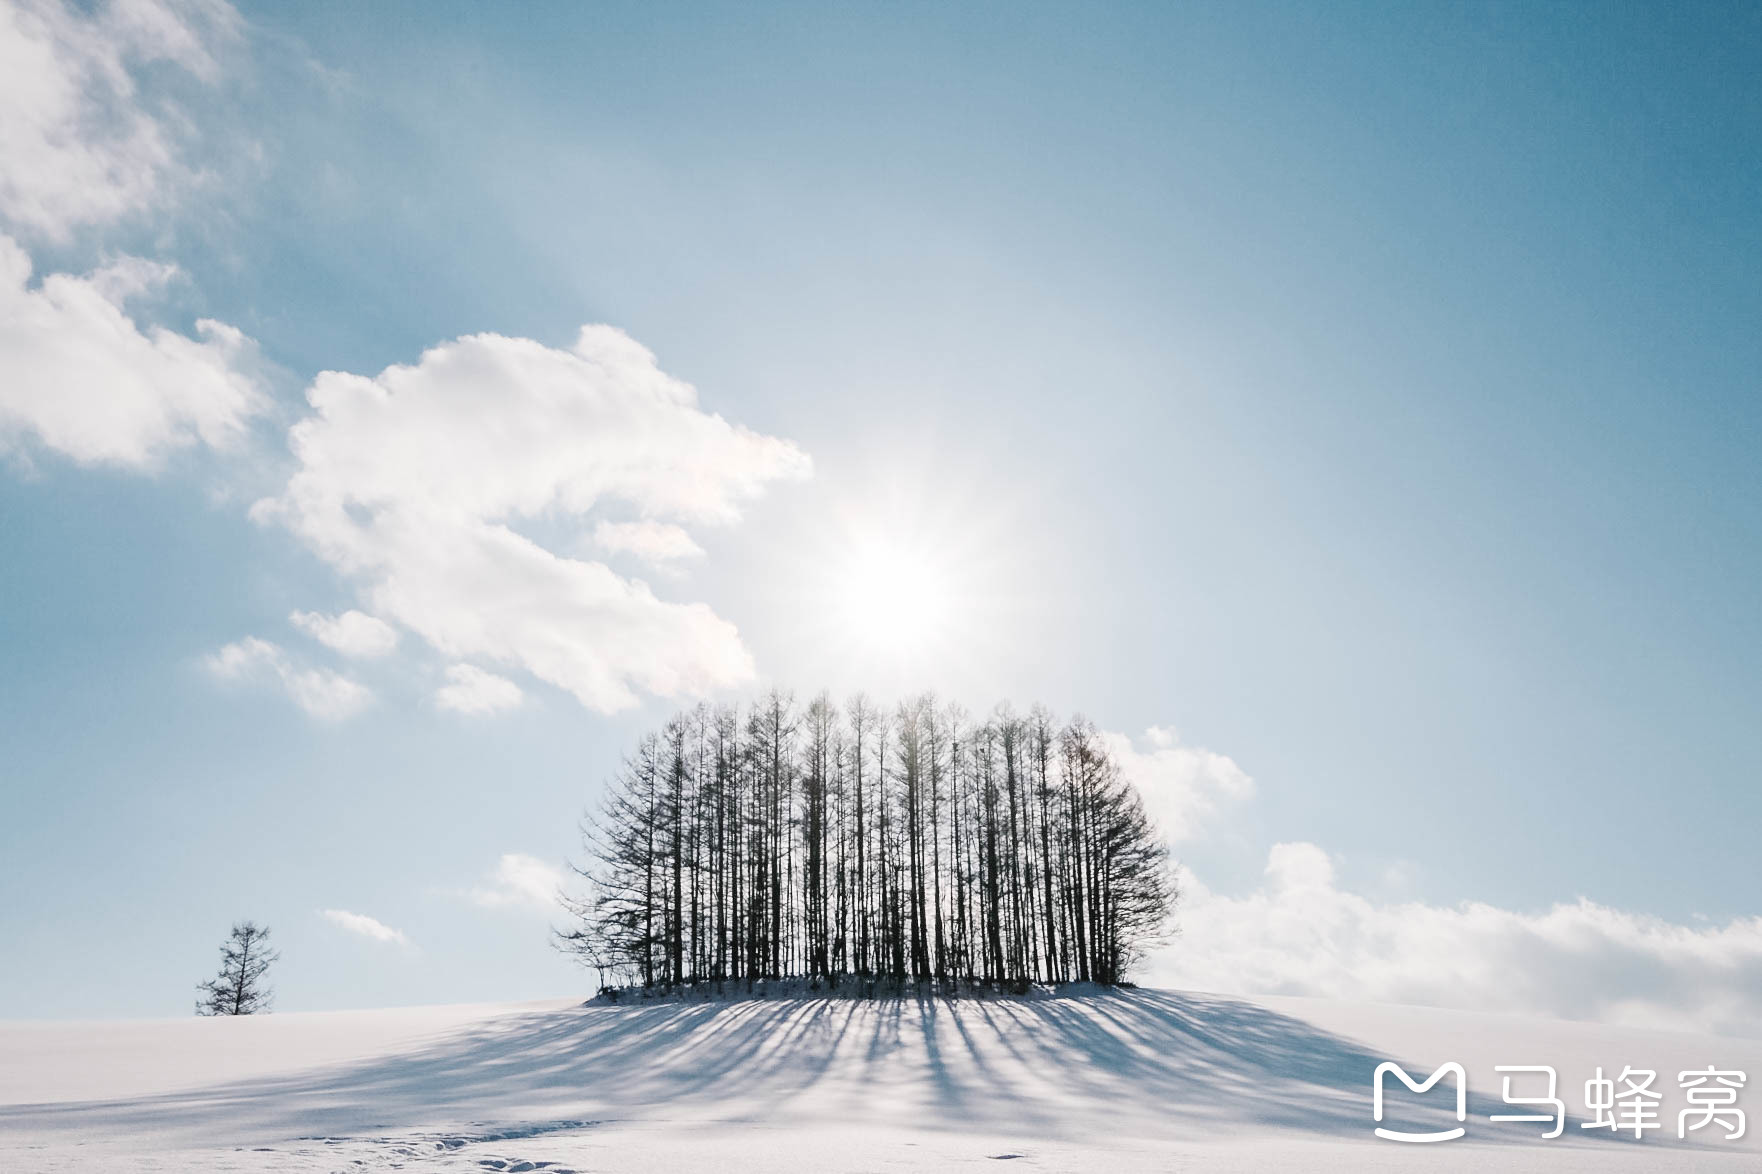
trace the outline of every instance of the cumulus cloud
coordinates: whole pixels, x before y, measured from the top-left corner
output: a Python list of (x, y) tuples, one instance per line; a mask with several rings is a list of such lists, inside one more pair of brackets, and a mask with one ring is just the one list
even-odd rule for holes
[(149, 101), (141, 85), (143, 66), (169, 66), (203, 83), (216, 82), (221, 72), (217, 54), (239, 42), (241, 21), (231, 6), (218, 0), (117, 0), (87, 9), (51, 0), (10, 0), (0, 6), (0, 218), (23, 230), (62, 240), (76, 228), (111, 222), (160, 205), (195, 175), (182, 159), (180, 137), (187, 120), (168, 103)]
[(524, 697), (522, 690), (512, 681), (468, 664), (455, 664), (446, 669), (447, 684), (436, 691), (435, 700), (438, 707), (469, 715), (486, 715), (519, 707)]
[(376, 617), (352, 609), (335, 616), (303, 611), (292, 612), (289, 619), (294, 625), (321, 643), (346, 656), (363, 659), (382, 657), (395, 649), (399, 638), (396, 630)]
[(619, 503), (653, 520), (725, 524), (772, 481), (807, 475), (810, 462), (792, 443), (749, 431), (699, 407), (694, 389), (662, 372), (650, 352), (613, 327), (589, 326), (568, 350), (496, 335), (471, 335), (430, 349), (412, 366), (392, 366), (373, 378), (337, 372), (322, 373), (307, 392), (312, 414), (291, 429), (290, 441), (298, 466), (283, 493), (254, 507), (254, 517), (283, 524), (357, 586), (375, 613), (420, 636), (445, 657), (515, 667), (573, 694), (589, 708), (609, 712), (633, 705), (640, 691), (663, 696), (699, 694), (751, 680), (754, 666), (734, 627), (702, 604), (668, 602), (602, 564), (561, 556), (526, 532), (539, 524), (580, 523), (601, 503)]
[(210, 319), (199, 320), (195, 339), (160, 327), (141, 328), (123, 309), (127, 300), (166, 282), (175, 272), (173, 267), (125, 258), (85, 277), (54, 273), (30, 289), (31, 261), (14, 240), (0, 234), (0, 450), (17, 447), (27, 436), (81, 463), (140, 467), (152, 465), (168, 451), (200, 442), (223, 449), (244, 437), (248, 421), (268, 404), (256, 375), (255, 345), (235, 328)]
[(547, 912), (558, 908), (558, 895), (564, 880), (561, 870), (532, 856), (519, 853), (507, 853), (502, 855), (485, 884), (469, 891), (468, 896), (473, 903), (486, 908), (522, 908)]
[(687, 531), (676, 525), (644, 520), (633, 522), (601, 522), (596, 525), (594, 539), (596, 545), (609, 553), (627, 553), (653, 565), (664, 566), (685, 559), (700, 557), (705, 553)]
[(249, 637), (226, 645), (207, 657), (207, 665), (215, 675), (225, 680), (277, 684), (307, 713), (324, 721), (342, 720), (359, 712), (374, 700), (372, 691), (354, 680), (331, 670), (302, 667), (296, 664), (280, 646), (257, 637)]
[(1182, 744), (1174, 728), (1159, 725), (1146, 731), (1141, 749), (1125, 734), (1105, 731), (1102, 736), (1111, 757), (1117, 762), (1125, 778), (1136, 787), (1163, 833), (1174, 842), (1190, 837), (1203, 822), (1218, 813), (1222, 807), (1251, 799), (1255, 792), (1253, 781), (1231, 758), (1212, 751)]
[(337, 909), (324, 909), (319, 912), (326, 920), (352, 934), (380, 942), (405, 946), (411, 945), (409, 938), (402, 932), (387, 925), (368, 915)]
[(1171, 948), (1149, 961), (1148, 981), (1237, 993), (1291, 994), (1442, 1006), (1755, 1036), (1762, 1021), (1762, 917), (1691, 926), (1602, 906), (1583, 899), (1529, 914), (1474, 902), (1447, 907), (1416, 903), (1379, 903), (1339, 888), (1330, 856), (1312, 843), (1282, 843), (1271, 848), (1262, 887), (1242, 898), (1213, 894), (1191, 873), (1183, 877), (1182, 934)]

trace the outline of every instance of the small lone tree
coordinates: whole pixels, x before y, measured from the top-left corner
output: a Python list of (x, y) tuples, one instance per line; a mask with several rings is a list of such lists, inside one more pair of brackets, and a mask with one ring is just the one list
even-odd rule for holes
[(206, 1016), (243, 1015), (266, 1012), (270, 1009), (273, 993), (263, 980), (270, 965), (278, 959), (279, 954), (268, 946), (269, 930), (247, 921), (233, 925), (229, 938), (221, 947), (222, 963), (217, 977), (198, 984), (199, 997), (195, 1013)]

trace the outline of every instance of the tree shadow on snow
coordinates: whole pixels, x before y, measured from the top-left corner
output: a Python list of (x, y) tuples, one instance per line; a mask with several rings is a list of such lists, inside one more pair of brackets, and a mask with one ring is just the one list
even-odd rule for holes
[[(800, 998), (625, 1006), (600, 1004), (508, 1016), (375, 1060), (159, 1096), (117, 1101), (0, 1108), (0, 1131), (141, 1133), (235, 1143), (293, 1137), (358, 1136), (414, 1126), (592, 1121), (641, 1118), (679, 1123), (805, 1119), (1020, 1132), (1041, 1136), (1132, 1135), (1198, 1139), (1276, 1129), (1344, 1137), (1369, 1137), (1371, 1076), (1383, 1060), (1397, 1060), (1419, 1080), (1447, 1057), (1387, 1057), (1293, 1017), (1229, 997), (1144, 990), (1097, 990), (1069, 997), (945, 1001), (927, 997), (871, 1001)], [(1389, 1128), (1431, 1130), (1454, 1127), (1453, 1093), (1435, 1088), (1425, 1104), (1393, 1085)], [(1488, 1112), (1514, 1111), (1497, 1100), (1470, 1095), (1471, 1136), (1502, 1140), (1485, 1122)]]

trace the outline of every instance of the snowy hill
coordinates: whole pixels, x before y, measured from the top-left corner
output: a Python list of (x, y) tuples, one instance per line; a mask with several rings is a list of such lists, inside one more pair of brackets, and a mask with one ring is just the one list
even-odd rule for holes
[[(556, 1003), (120, 1023), (0, 1024), (0, 1170), (277, 1171), (291, 1170), (812, 1171), (990, 1168), (1121, 1172), (1144, 1170), (1755, 1170), (1762, 1151), (1756, 1124), (1737, 1142), (1716, 1125), (1677, 1139), (1678, 1071), (1716, 1066), (1762, 1078), (1762, 1043), (1415, 1008), (1138, 990), (1022, 1000), (860, 1002), (798, 999), (618, 1006)], [(1418, 1080), (1452, 1059), (1469, 1072), (1467, 1137), (1441, 1145), (1400, 1145), (1372, 1137), (1371, 1074), (1382, 1060), (1399, 1060)], [(1657, 1071), (1662, 1128), (1637, 1143), (1585, 1129), (1584, 1083), (1600, 1065), (1611, 1077), (1627, 1066)], [(1534, 1112), (1502, 1103), (1496, 1065), (1554, 1065), (1570, 1119), (1561, 1139), (1541, 1140), (1545, 1126), (1489, 1122), (1488, 1114)], [(1455, 1124), (1451, 1094), (1420, 1099), (1397, 1086), (1389, 1091), (1389, 1127), (1438, 1128)], [(1762, 1112), (1762, 1095), (1746, 1087), (1738, 1106)]]

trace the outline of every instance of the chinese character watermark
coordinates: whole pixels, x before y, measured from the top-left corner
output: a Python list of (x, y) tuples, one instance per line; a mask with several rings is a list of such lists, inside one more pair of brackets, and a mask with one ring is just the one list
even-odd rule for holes
[[(1584, 1105), (1592, 1119), (1580, 1123), (1582, 1129), (1608, 1129), (1613, 1134), (1631, 1132), (1635, 1140), (1644, 1140), (1647, 1132), (1666, 1130), (1668, 1118), (1661, 1107), (1665, 1094), (1657, 1089), (1658, 1071), (1625, 1066), (1615, 1078), (1606, 1077), (1601, 1066), (1584, 1085)], [(1736, 1102), (1748, 1079), (1745, 1071), (1709, 1067), (1678, 1072), (1678, 1084), (1688, 1105), (1676, 1114), (1678, 1140), (1711, 1126), (1723, 1131), (1723, 1140), (1736, 1141), (1746, 1135), (1746, 1115)], [(1487, 1118), (1495, 1124), (1546, 1124), (1548, 1129), (1538, 1135), (1542, 1140), (1561, 1138), (1567, 1123), (1566, 1106), (1558, 1094), (1559, 1074), (1549, 1065), (1498, 1065), (1493, 1068), (1502, 1078), (1502, 1099), (1506, 1105), (1548, 1112), (1492, 1113)], [(1460, 1139), (1467, 1133), (1466, 1125), (1424, 1133), (1385, 1129), (1385, 1078), (1391, 1075), (1415, 1095), (1423, 1095), (1449, 1077), (1454, 1083), (1456, 1121), (1467, 1123), (1467, 1076), (1462, 1064), (1452, 1061), (1441, 1065), (1422, 1082), (1414, 1079), (1398, 1064), (1386, 1061), (1377, 1066), (1372, 1076), (1374, 1135), (1385, 1140), (1412, 1143), (1431, 1143)], [(1542, 1095), (1519, 1095), (1515, 1083), (1518, 1077), (1545, 1078), (1545, 1086), (1535, 1079), (1524, 1080), (1524, 1091)]]
[[(1746, 1083), (1746, 1072), (1730, 1070), (1716, 1070), (1710, 1066), (1704, 1070), (1680, 1071), (1678, 1080), (1691, 1107), (1678, 1113), (1677, 1136), (1684, 1139), (1688, 1131), (1700, 1129), (1716, 1122), (1727, 1130), (1725, 1140), (1738, 1140), (1744, 1136), (1746, 1123), (1744, 1111), (1735, 1107), (1738, 1091)], [(1686, 1124), (1691, 1115), (1698, 1115), (1701, 1119), (1691, 1125)]]
[[(1552, 1114), (1493, 1114), (1488, 1117), (1493, 1122), (1553, 1122), (1553, 1128), (1540, 1136), (1545, 1139), (1557, 1138), (1563, 1134), (1566, 1116), (1565, 1104), (1556, 1095), (1558, 1076), (1554, 1067), (1542, 1065), (1495, 1066), (1495, 1072), (1503, 1073), (1503, 1100), (1508, 1104), (1516, 1106), (1546, 1106), (1552, 1108)], [(1511, 1073), (1528, 1073), (1545, 1074), (1547, 1078), (1547, 1095), (1540, 1097), (1521, 1097), (1513, 1095), (1513, 1082)]]
[[(1603, 1070), (1599, 1065), (1594, 1078), (1585, 1082), (1585, 1104), (1596, 1115), (1594, 1121), (1582, 1123), (1581, 1128), (1608, 1128), (1615, 1132), (1631, 1129), (1636, 1140), (1643, 1139), (1645, 1130), (1662, 1128), (1657, 1109), (1663, 1095), (1651, 1088), (1656, 1079), (1656, 1070), (1639, 1070), (1625, 1066), (1618, 1078), (1623, 1086), (1617, 1093), (1614, 1082), (1603, 1077)], [(1621, 1109), (1619, 1117), (1612, 1115), (1612, 1109)]]

